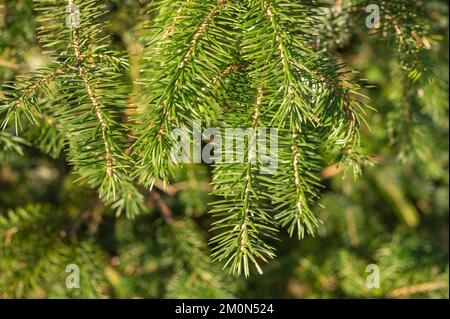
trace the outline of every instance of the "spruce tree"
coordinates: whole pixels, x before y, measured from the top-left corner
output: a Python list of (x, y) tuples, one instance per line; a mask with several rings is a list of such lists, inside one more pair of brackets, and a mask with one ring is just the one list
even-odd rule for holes
[[(405, 269), (406, 277), (392, 277), (392, 285), (376, 292), (378, 296), (401, 297), (411, 285), (421, 293), (438, 293), (447, 288), (438, 282), (424, 284), (434, 264), (443, 265), (440, 253), (418, 265), (417, 273), (408, 264), (409, 255), (435, 244), (420, 244), (420, 238), (401, 228), (413, 229), (421, 224), (420, 210), (445, 211), (435, 194), (448, 188), (448, 164), (446, 132), (448, 75), (443, 68), (448, 62), (446, 23), (440, 20), (448, 8), (440, 1), (379, 1), (380, 25), (367, 27), (367, 1), (197, 0), (102, 1), (98, 0), (32, 0), (15, 7), (9, 0), (2, 5), (5, 26), (1, 32), (2, 61), (14, 50), (39, 49), (44, 63), (26, 70), (13, 63), (5, 64), (4, 82), (0, 97), (0, 162), (2, 166), (0, 207), (1, 293), (6, 297), (60, 296), (77, 297), (211, 297), (254, 296), (246, 287), (265, 286), (245, 277), (267, 270), (277, 280), (287, 267), (295, 280), (295, 266), (314, 274), (321, 267), (324, 275), (333, 271), (333, 263), (352, 274), (338, 273), (336, 295), (366, 296), (360, 283), (367, 258), (388, 269), (394, 264)], [(173, 160), (174, 128), (192, 132), (196, 125), (226, 129), (252, 128), (251, 135), (241, 141), (247, 146), (266, 140), (256, 133), (259, 128), (277, 128), (278, 169), (270, 175), (263, 171), (266, 158), (251, 160), (250, 147), (243, 148), (244, 163), (178, 164)], [(68, 264), (82, 265), (80, 290), (65, 289), (64, 271)], [(387, 203), (399, 218), (386, 227), (382, 216), (372, 217), (379, 203)], [(374, 234), (395, 228), (391, 237), (378, 246)], [(306, 247), (300, 260), (292, 261), (292, 253), (301, 246)], [(448, 277), (448, 265), (436, 269), (438, 278)], [(411, 174), (419, 189), (404, 185)], [(334, 232), (338, 243), (327, 246), (326, 241)], [(355, 246), (367, 250), (366, 255), (355, 256)], [(21, 15), (30, 14), (30, 23), (22, 26)], [(315, 256), (314, 247), (324, 247), (324, 256)], [(325, 283), (311, 279), (312, 284), (319, 287)], [(395, 244), (404, 241), (404, 250)], [(42, 190), (33, 183), (44, 183)], [(20, 46), (12, 42), (20, 38)]]

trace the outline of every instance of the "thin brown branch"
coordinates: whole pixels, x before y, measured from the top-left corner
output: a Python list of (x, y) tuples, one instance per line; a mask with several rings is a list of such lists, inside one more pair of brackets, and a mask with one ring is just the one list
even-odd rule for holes
[(423, 293), (427, 293), (443, 289), (447, 286), (442, 282), (432, 282), (430, 283), (426, 283), (415, 285), (399, 288), (392, 291), (388, 293), (388, 297), (395, 298), (399, 298), (413, 295)]
[(150, 195), (152, 200), (156, 202), (159, 207), (164, 218), (168, 224), (174, 224), (175, 220), (173, 214), (171, 210), (167, 204), (162, 198), (160, 194), (156, 192), (151, 192)]
[(20, 70), (21, 68), (21, 66), (13, 62), (2, 59), (0, 59), (0, 67), (4, 67), (16, 70)]

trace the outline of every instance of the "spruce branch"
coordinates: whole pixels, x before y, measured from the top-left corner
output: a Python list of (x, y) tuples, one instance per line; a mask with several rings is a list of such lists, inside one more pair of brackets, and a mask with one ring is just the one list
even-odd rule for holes
[[(211, 212), (217, 220), (213, 225), (212, 230), (220, 232), (212, 238), (210, 243), (214, 245), (212, 255), (215, 260), (224, 261), (224, 267), (229, 267), (231, 273), (238, 275), (242, 273), (248, 277), (250, 273), (250, 264), (254, 265), (259, 273), (263, 271), (258, 261), (266, 262), (275, 257), (274, 248), (266, 243), (267, 238), (273, 238), (277, 230), (272, 216), (268, 215), (267, 205), (270, 201), (268, 194), (264, 192), (265, 184), (268, 180), (259, 175), (260, 164), (256, 161), (250, 161), (240, 164), (217, 164), (214, 171), (213, 180), (215, 187), (213, 194), (224, 198), (214, 203)], [(263, 122), (261, 118), (264, 99), (264, 83), (258, 86), (254, 102), (253, 110), (248, 122), (252, 128), (248, 143), (252, 145), (258, 145), (258, 130)], [(248, 147), (245, 151), (245, 158), (250, 158)], [(237, 137), (237, 143), (242, 143), (241, 137)], [(239, 123), (234, 122), (233, 127), (239, 127)], [(242, 118), (238, 117), (230, 120), (235, 121)], [(241, 124), (245, 127), (245, 122)]]
[[(23, 84), (17, 82), (11, 87), (19, 94), (8, 99), (6, 104), (0, 108), (6, 113), (2, 125), (5, 130), (10, 122), (15, 122), (16, 131), (20, 128), (21, 118), (26, 117), (31, 126), (48, 127), (49, 122), (37, 123), (35, 117), (42, 118), (48, 115), (40, 111), (42, 107), (53, 118), (52, 123), (57, 123), (57, 130), (63, 137), (67, 146), (68, 159), (80, 176), (80, 180), (99, 190), (99, 196), (116, 209), (119, 215), (125, 209), (128, 216), (134, 216), (144, 209), (143, 197), (130, 177), (129, 170), (133, 167), (132, 160), (124, 153), (128, 137), (127, 125), (120, 122), (127, 107), (127, 91), (118, 69), (127, 65), (122, 56), (108, 49), (107, 39), (98, 32), (102, 29), (96, 21), (104, 14), (104, 6), (93, 0), (81, 2), (69, 0), (65, 1), (35, 0), (35, 8), (39, 12), (38, 21), (39, 40), (55, 60), (51, 67), (43, 69)], [(54, 155), (59, 155), (61, 147), (59, 136), (54, 129), (39, 137), (52, 140), (52, 146), (46, 150)], [(73, 6), (79, 8), (80, 17), (74, 17)], [(53, 101), (52, 108), (47, 107), (48, 101)], [(80, 19), (77, 24), (74, 19)]]
[(149, 30), (152, 40), (148, 43), (149, 53), (145, 66), (148, 71), (143, 74), (148, 80), (143, 82), (148, 93), (143, 98), (143, 105), (140, 109), (136, 122), (141, 123), (137, 127), (137, 140), (133, 147), (133, 155), (138, 158), (138, 167), (135, 174), (139, 182), (151, 187), (160, 179), (167, 184), (172, 170), (170, 166), (170, 150), (174, 143), (170, 135), (172, 128), (190, 127), (193, 120), (206, 121), (213, 116), (208, 97), (213, 89), (211, 79), (217, 78), (222, 71), (231, 64), (232, 56), (233, 39), (227, 38), (225, 32), (220, 32), (231, 28), (233, 21), (226, 17), (231, 14), (233, 6), (227, 0), (218, 1), (193, 1), (182, 3), (177, 2), (173, 5), (163, 2), (155, 4), (157, 14), (154, 27)]

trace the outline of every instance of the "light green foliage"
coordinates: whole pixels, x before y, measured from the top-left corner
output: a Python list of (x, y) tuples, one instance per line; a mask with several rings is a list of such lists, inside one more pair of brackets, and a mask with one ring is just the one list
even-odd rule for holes
[(67, 27), (66, 20), (71, 17), (66, 11), (68, 1), (35, 1), (35, 8), (38, 13), (38, 38), (43, 48), (48, 51), (55, 61), (48, 67), (39, 69), (34, 75), (27, 79), (20, 79), (5, 92), (5, 100), (1, 107), (3, 114), (2, 125), (4, 129), (10, 124), (14, 124), (16, 131), (22, 128), (24, 120), (39, 127), (39, 132), (36, 139), (43, 150), (54, 156), (61, 152), (61, 138), (67, 146), (68, 161), (74, 166), (82, 181), (99, 190), (100, 197), (117, 208), (119, 214), (124, 209), (129, 217), (135, 215), (143, 209), (142, 197), (129, 176), (129, 170), (133, 165), (124, 152), (127, 135), (127, 128), (121, 121), (121, 117), (126, 115), (128, 89), (121, 79), (120, 69), (126, 66), (126, 61), (115, 53), (107, 49), (105, 37), (99, 33), (101, 25), (95, 20), (104, 13), (104, 8), (95, 1), (85, 1), (79, 4), (79, 10), (83, 12), (82, 19), (83, 23), (76, 27)]

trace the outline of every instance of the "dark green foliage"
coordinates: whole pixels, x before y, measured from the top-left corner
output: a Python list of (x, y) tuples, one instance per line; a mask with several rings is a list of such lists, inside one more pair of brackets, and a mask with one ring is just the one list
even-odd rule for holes
[[(95, 270), (105, 265), (105, 258), (98, 246), (88, 240), (81, 242), (72, 237), (72, 233), (77, 226), (76, 221), (71, 221), (68, 215), (48, 207), (35, 205), (13, 211), (9, 211), (6, 216), (0, 216), (0, 235), (3, 239), (0, 245), (1, 256), (0, 267), (2, 274), (0, 281), (0, 287), (2, 294), (1, 298), (34, 298), (44, 293), (46, 297), (67, 297), (71, 298), (83, 296), (89, 298), (105, 296), (108, 288), (105, 284), (105, 278)], [(80, 281), (80, 290), (70, 290), (65, 287), (67, 273), (65, 268), (71, 264), (81, 265), (80, 276), (85, 278), (89, 276), (89, 280)], [(42, 287), (46, 287), (46, 291), (42, 292)]]

